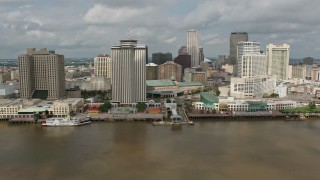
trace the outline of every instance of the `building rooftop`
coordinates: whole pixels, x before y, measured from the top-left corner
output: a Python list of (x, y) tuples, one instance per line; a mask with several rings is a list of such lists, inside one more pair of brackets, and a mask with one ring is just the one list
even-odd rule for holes
[(146, 82), (147, 86), (151, 87), (166, 86), (175, 86), (175, 83), (173, 82), (169, 79), (166, 79), (162, 80), (147, 80)]
[(200, 82), (197, 81), (193, 82), (179, 82), (179, 86), (181, 87), (188, 86), (202, 86), (204, 85)]
[(215, 96), (212, 94), (208, 92), (202, 92), (200, 93), (201, 99), (203, 98), (207, 101), (213, 103), (218, 103), (219, 101), (219, 99)]
[(34, 106), (29, 108), (23, 109), (21, 109), (17, 112), (20, 113), (28, 113), (39, 112), (43, 112), (47, 110), (47, 107), (36, 107)]

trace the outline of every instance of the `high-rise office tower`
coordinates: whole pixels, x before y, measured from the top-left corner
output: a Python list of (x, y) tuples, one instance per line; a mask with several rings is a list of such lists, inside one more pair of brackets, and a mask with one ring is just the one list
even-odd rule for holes
[(191, 55), (191, 65), (192, 67), (196, 67), (200, 65), (199, 58), (199, 38), (198, 31), (193, 29), (187, 31), (187, 50), (189, 55)]
[(165, 63), (167, 61), (172, 61), (172, 53), (166, 52), (168, 53), (157, 52), (159, 53), (152, 53), (152, 62), (159, 65)]
[(266, 53), (268, 64), (268, 74), (271, 75), (276, 75), (277, 79), (280, 80), (287, 80), (291, 78), (291, 74), (289, 66), (289, 62), (290, 46), (287, 44), (271, 44), (267, 45)]
[(125, 103), (124, 104), (142, 101), (146, 101), (146, 66), (148, 46), (142, 45), (137, 44), (137, 40), (121, 40), (119, 46), (112, 46), (111, 50), (112, 54), (111, 56), (112, 62), (112, 100), (115, 102)]
[(232, 32), (230, 36), (230, 50), (229, 61), (231, 61), (227, 63), (231, 64), (236, 65), (237, 59), (237, 46), (238, 42), (244, 41), (248, 41), (248, 33), (244, 32)]
[(33, 98), (50, 99), (54, 99), (65, 98), (66, 94), (65, 83), (64, 58), (64, 56), (57, 54), (53, 51), (47, 51), (46, 48), (43, 48), (38, 51), (34, 48), (27, 48), (27, 54), (20, 55), (18, 58), (19, 62), (20, 84), (20, 98)]
[(260, 55), (260, 43), (258, 42), (248, 42), (240, 41), (242, 42), (238, 42), (237, 47), (237, 66), (237, 76), (241, 77), (243, 72), (243, 64), (242, 59), (243, 61), (243, 55)]
[(100, 77), (111, 78), (112, 76), (112, 61), (110, 56), (106, 54), (101, 54), (94, 58), (94, 73), (96, 77)]

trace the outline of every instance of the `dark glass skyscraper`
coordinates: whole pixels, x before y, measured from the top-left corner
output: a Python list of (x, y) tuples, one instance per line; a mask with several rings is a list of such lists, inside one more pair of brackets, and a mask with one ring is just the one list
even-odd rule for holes
[(166, 52), (168, 53), (157, 52), (159, 53), (152, 53), (152, 62), (159, 65), (165, 63), (167, 61), (172, 61), (172, 53)]
[(243, 41), (248, 41), (248, 33), (246, 32), (232, 32), (230, 36), (230, 51), (229, 62), (230, 60), (229, 64), (231, 64), (235, 65), (237, 62), (237, 43)]

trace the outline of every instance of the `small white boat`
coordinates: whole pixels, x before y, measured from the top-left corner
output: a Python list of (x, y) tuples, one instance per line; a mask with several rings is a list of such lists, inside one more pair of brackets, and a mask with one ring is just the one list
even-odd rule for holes
[(42, 126), (79, 126), (91, 123), (91, 121), (90, 119), (86, 119), (82, 121), (80, 119), (76, 118), (64, 117), (66, 118), (60, 117), (57, 117), (53, 118), (49, 118), (46, 120), (42, 122)]

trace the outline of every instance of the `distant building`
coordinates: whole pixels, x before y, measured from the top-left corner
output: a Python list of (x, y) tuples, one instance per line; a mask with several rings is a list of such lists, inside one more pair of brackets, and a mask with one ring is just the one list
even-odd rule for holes
[(106, 54), (102, 54), (94, 58), (94, 73), (96, 77), (100, 77), (111, 78), (112, 76), (112, 61), (110, 56)]
[(193, 29), (187, 31), (187, 50), (189, 55), (191, 55), (191, 65), (192, 67), (196, 67), (200, 65), (199, 56), (199, 38), (198, 31)]
[(79, 86), (75, 86), (75, 87), (67, 89), (66, 90), (67, 94), (67, 98), (81, 98), (81, 88), (80, 90)]
[(313, 65), (314, 63), (314, 58), (310, 57), (307, 57), (303, 58), (303, 59), (302, 63), (306, 65)]
[(8, 71), (4, 72), (1, 72), (0, 75), (0, 84), (6, 83), (6, 82), (11, 80), (11, 73)]
[(311, 80), (315, 81), (319, 81), (320, 79), (320, 68), (316, 67), (318, 68), (312, 68), (311, 73)]
[(200, 63), (201, 71), (206, 73), (206, 77), (208, 77), (208, 71), (210, 66), (212, 66), (211, 62), (203, 61)]
[(119, 46), (112, 46), (111, 50), (112, 54), (111, 58), (112, 60), (112, 101), (127, 104), (139, 101), (146, 101), (146, 64), (148, 56), (147, 55), (148, 47), (145, 45), (138, 45), (136, 40), (121, 40)]
[(20, 78), (20, 98), (31, 98), (54, 99), (66, 98), (65, 78), (64, 65), (64, 56), (57, 54), (53, 51), (47, 51), (46, 48), (43, 48), (38, 51), (34, 48), (30, 48), (27, 50), (27, 54), (20, 55), (18, 58)]
[(232, 32), (230, 36), (230, 52), (229, 56), (230, 60), (228, 63), (234, 65), (238, 64), (237, 63), (237, 44), (242, 41), (246, 42), (247, 40), (248, 42), (248, 33), (244, 32)]
[(192, 81), (195, 82), (200, 82), (204, 85), (208, 84), (207, 83), (207, 77), (205, 72), (194, 72), (192, 75)]
[(291, 73), (289, 67), (290, 50), (290, 46), (287, 44), (269, 44), (268, 46), (267, 44), (266, 56), (267, 54), (268, 68), (268, 75), (276, 75), (277, 79), (280, 80), (287, 80), (291, 78)]
[(222, 65), (222, 69), (226, 70), (224, 71), (227, 72), (230, 74), (233, 74), (234, 73), (235, 65), (225, 64), (226, 65)]
[(95, 91), (99, 90), (106, 91), (110, 91), (111, 89), (111, 79), (102, 77), (91, 77), (86, 79), (82, 79), (72, 80), (66, 81), (66, 86), (67, 90), (69, 89), (76, 88), (77, 85), (80, 89), (80, 90)]
[(187, 47), (185, 46), (181, 46), (179, 50), (178, 51), (178, 55), (189, 55), (188, 52)]
[(218, 55), (218, 59), (216, 67), (218, 69), (220, 69), (222, 65), (229, 64), (230, 60), (229, 62), (229, 57), (226, 55)]
[(182, 69), (191, 68), (191, 55), (187, 55), (189, 54), (185, 55), (178, 55), (174, 60), (174, 62), (182, 66)]
[(203, 47), (199, 47), (199, 63), (200, 65), (202, 61), (203, 62), (205, 58), (204, 57), (204, 52)]
[(177, 80), (175, 81), (181, 81), (182, 79), (182, 69), (181, 65), (178, 64), (173, 62), (174, 61), (167, 61), (167, 62), (158, 66), (158, 79), (171, 79), (169, 78), (173, 77)]
[(153, 63), (150, 63), (146, 65), (146, 80), (157, 80), (158, 78), (158, 65)]
[(287, 86), (281, 85), (277, 86), (276, 87), (274, 93), (278, 94), (279, 96), (279, 98), (283, 98), (287, 96), (287, 90), (288, 90)]
[(166, 52), (168, 53), (157, 52), (159, 53), (152, 53), (152, 62), (159, 65), (165, 63), (166, 61), (170, 61), (173, 60), (172, 57), (172, 53)]
[(19, 83), (14, 83), (10, 84), (1, 84), (0, 87), (0, 98), (15, 98), (19, 89), (20, 89)]
[(292, 66), (292, 78), (295, 78), (306, 79), (307, 75), (307, 69), (306, 65), (295, 65), (297, 66)]
[(185, 71), (184, 72), (183, 81), (186, 82), (191, 82), (192, 80), (192, 76), (195, 71), (196, 73), (196, 70), (195, 69), (187, 68), (183, 70)]

